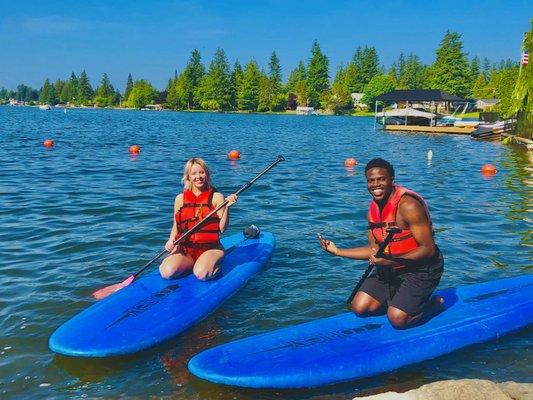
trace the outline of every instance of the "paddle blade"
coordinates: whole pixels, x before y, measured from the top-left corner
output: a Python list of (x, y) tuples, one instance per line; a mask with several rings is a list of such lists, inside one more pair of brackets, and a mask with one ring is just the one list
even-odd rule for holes
[(100, 289), (94, 292), (92, 295), (96, 300), (100, 300), (107, 297), (117, 291), (129, 285), (134, 281), (135, 277), (136, 276), (132, 275), (127, 278), (127, 279), (120, 283), (114, 284)]

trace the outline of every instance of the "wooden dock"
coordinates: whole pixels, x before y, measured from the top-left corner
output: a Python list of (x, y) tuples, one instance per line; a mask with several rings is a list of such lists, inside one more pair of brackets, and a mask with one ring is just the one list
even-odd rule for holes
[(403, 125), (384, 125), (384, 130), (396, 131), (409, 132), (432, 133), (459, 134), (469, 135), (475, 131), (476, 127), (472, 126), (425, 126)]

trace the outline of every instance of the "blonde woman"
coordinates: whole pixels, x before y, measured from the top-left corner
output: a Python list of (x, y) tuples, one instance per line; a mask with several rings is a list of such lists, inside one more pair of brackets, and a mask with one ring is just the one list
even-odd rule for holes
[[(174, 204), (174, 215), (173, 224), (168, 241), (166, 242), (165, 249), (170, 253), (163, 261), (159, 268), (162, 277), (168, 279), (179, 276), (192, 271), (198, 279), (203, 280), (211, 279), (216, 276), (219, 270), (219, 265), (225, 254), (219, 240), (220, 234), (226, 230), (229, 222), (229, 209), (237, 200), (237, 194), (228, 195), (227, 199), (213, 187), (207, 165), (201, 158), (192, 158), (185, 164), (182, 182), (184, 186), (184, 191), (176, 196)], [(228, 204), (207, 220), (200, 229), (175, 246), (174, 241), (179, 237), (201, 221), (213, 210), (222, 204), (226, 199)]]

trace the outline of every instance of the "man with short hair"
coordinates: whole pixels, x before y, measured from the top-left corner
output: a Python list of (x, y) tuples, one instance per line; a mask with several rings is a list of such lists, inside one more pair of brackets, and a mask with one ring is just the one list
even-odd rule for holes
[[(440, 280), (443, 270), (444, 261), (441, 253), (434, 241), (432, 223), (428, 207), (421, 195), (394, 183), (394, 167), (388, 162), (380, 158), (374, 158), (365, 167), (367, 188), (372, 198), (367, 216), (369, 246), (344, 249), (337, 248), (334, 243), (319, 236), (320, 243), (324, 250), (334, 255), (359, 260), (367, 260), (376, 267), (376, 271), (365, 280), (353, 299), (350, 305), (356, 314), (361, 317), (386, 313), (390, 322), (395, 328), (402, 329), (418, 325), (426, 321), (443, 308), (443, 299), (438, 296), (430, 297)], [(381, 257), (376, 255), (379, 246), (385, 239), (389, 227), (401, 228), (400, 232), (394, 234)]]

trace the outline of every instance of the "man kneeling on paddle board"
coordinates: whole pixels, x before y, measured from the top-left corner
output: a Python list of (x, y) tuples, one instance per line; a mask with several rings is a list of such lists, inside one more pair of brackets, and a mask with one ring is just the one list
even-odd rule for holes
[(374, 158), (366, 165), (365, 170), (368, 191), (372, 197), (367, 216), (368, 220), (368, 236), (369, 246), (344, 249), (340, 249), (331, 241), (324, 239), (319, 233), (319, 240), (322, 248), (331, 254), (352, 259), (369, 260), (368, 274), (374, 265), (377, 270), (367, 278), (363, 275), (354, 297), (349, 299), (351, 309), (358, 315), (362, 317), (386, 313), (390, 322), (395, 328), (402, 329), (421, 324), (441, 310), (443, 306), (443, 298), (436, 296), (430, 300), (431, 294), (439, 283), (443, 270), (444, 261), (440, 251), (434, 242), (432, 224), (428, 206), (420, 195), (394, 183), (394, 167), (388, 162), (380, 158)]

